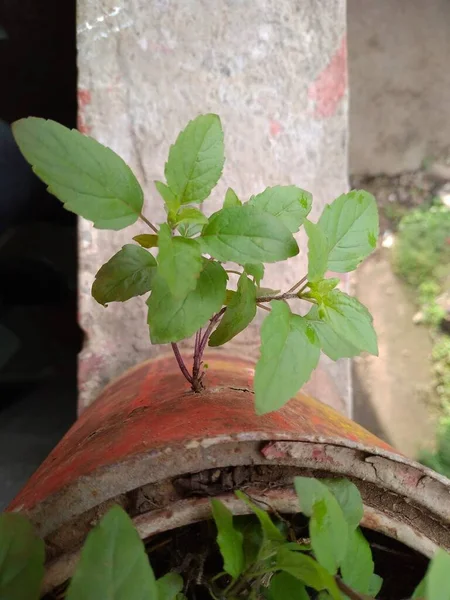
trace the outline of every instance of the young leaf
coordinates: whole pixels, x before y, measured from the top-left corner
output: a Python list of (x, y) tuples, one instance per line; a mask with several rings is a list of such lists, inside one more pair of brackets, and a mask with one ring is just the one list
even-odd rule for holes
[(150, 291), (156, 270), (156, 260), (149, 252), (138, 246), (131, 244), (127, 244), (106, 263), (100, 269), (97, 273), (92, 288), (92, 295), (97, 302), (104, 305), (110, 302), (118, 301), (123, 302), (133, 297), (138, 296)]
[(450, 554), (439, 548), (431, 561), (426, 576), (426, 600), (448, 600), (450, 593)]
[(372, 322), (372, 318), (367, 308), (356, 299), (338, 290), (333, 290), (323, 298), (323, 304), (320, 310), (323, 310), (323, 320), (329, 324), (335, 333), (339, 336), (346, 342), (362, 351), (366, 351), (374, 355), (378, 355), (377, 337)]
[(115, 506), (103, 518), (98, 526), (91, 531), (82, 550), (80, 559), (66, 595), (66, 600), (120, 600), (146, 600), (158, 598), (158, 590), (154, 575), (143, 544), (131, 520), (121, 507)]
[(354, 270), (361, 262), (365, 258), (375, 249), (379, 230), (377, 205), (373, 196), (363, 190), (354, 190), (349, 193), (340, 196), (330, 204), (326, 206), (319, 220), (318, 225), (328, 239), (328, 269), (335, 272), (346, 272)]
[(223, 133), (219, 117), (214, 114), (201, 115), (191, 121), (179, 135), (174, 145), (170, 148), (168, 160), (165, 166), (165, 175), (169, 187), (177, 197), (181, 204), (200, 203), (208, 197), (221, 176), (224, 162), (224, 154)]
[(276, 568), (290, 574), (306, 585), (318, 591), (325, 590), (329, 591), (334, 600), (343, 600), (333, 577), (329, 572), (316, 561), (309, 556), (299, 552), (292, 552), (281, 546), (278, 551), (276, 559)]
[(374, 575), (374, 566), (371, 549), (369, 544), (363, 535), (359, 528), (350, 532), (347, 549), (347, 553), (340, 566), (342, 577), (345, 583), (354, 590), (363, 594), (369, 594), (373, 573)]
[(241, 574), (244, 568), (243, 536), (241, 532), (236, 529), (233, 524), (233, 516), (231, 512), (223, 503), (216, 499), (211, 500), (213, 516), (218, 532), (217, 540), (224, 563), (224, 569), (234, 580)]
[(184, 223), (185, 224), (203, 225), (208, 223), (208, 218), (199, 210), (195, 208), (191, 207), (186, 207), (179, 210), (176, 216), (175, 223), (177, 225)]
[(303, 317), (292, 314), (288, 305), (282, 301), (271, 301), (272, 311), (264, 321), (261, 330), (261, 347), (260, 358), (256, 366), (254, 386), (256, 398), (256, 409), (259, 415), (278, 409), (296, 394), (303, 384), (307, 381), (318, 362), (320, 353), (317, 337), (313, 329)]
[(295, 186), (277, 186), (267, 188), (265, 191), (253, 197), (249, 200), (248, 205), (254, 206), (276, 217), (293, 233), (297, 232), (304, 220), (311, 210), (312, 200), (311, 194)]
[(179, 200), (168, 186), (162, 182), (158, 181), (155, 181), (155, 186), (160, 195), (164, 201), (166, 205), (169, 212), (171, 211), (176, 212), (180, 206), (180, 202)]
[(264, 265), (261, 263), (247, 263), (244, 265), (244, 269), (247, 274), (253, 277), (257, 286), (259, 286), (261, 281), (264, 276)]
[(269, 513), (260, 508), (253, 502), (252, 502), (248, 496), (239, 490), (234, 493), (238, 498), (247, 504), (259, 520), (262, 530), (264, 539), (269, 541), (281, 543), (285, 541), (285, 537), (276, 526), (271, 519)]
[(150, 248), (157, 247), (158, 245), (158, 235), (154, 234), (140, 234), (133, 237), (133, 240), (137, 242), (141, 247), (149, 249)]
[(228, 188), (225, 197), (223, 208), (228, 208), (236, 206), (242, 206), (242, 203), (232, 188)]
[(156, 584), (158, 592), (157, 598), (150, 598), (147, 600), (177, 600), (179, 594), (182, 592), (184, 583), (183, 584), (183, 579), (180, 574), (174, 572), (170, 572), (158, 579), (157, 578)]
[(353, 530), (357, 528), (363, 517), (364, 511), (362, 499), (359, 491), (355, 484), (354, 484), (347, 479), (323, 479), (322, 481), (332, 493), (338, 502), (341, 508), (345, 518), (351, 530)]
[(318, 293), (321, 297), (327, 294), (339, 285), (341, 279), (337, 278), (327, 278), (329, 279), (324, 279), (312, 282), (313, 281), (308, 282), (310, 289)]
[(327, 250), (327, 238), (320, 228), (306, 219), (304, 223), (304, 227), (308, 237), (308, 282), (315, 282), (322, 280), (327, 268), (328, 253)]
[(13, 135), (24, 157), (32, 166), (35, 173), (48, 187), (48, 191), (64, 203), (66, 209), (94, 223), (96, 228), (118, 230), (124, 228), (136, 222), (142, 210), (143, 202), (143, 192), (135, 176), (123, 160), (110, 149), (75, 130), (71, 130), (53, 121), (32, 117), (20, 120), (13, 124)]
[(309, 528), (312, 548), (319, 563), (334, 575), (347, 553), (348, 526), (343, 513), (336, 499), (327, 487), (317, 479), (304, 477), (295, 477), (295, 484), (296, 491), (299, 498), (301, 510), (306, 516), (310, 516)]
[(203, 268), (197, 281), (196, 288), (184, 298), (177, 298), (172, 295), (165, 280), (157, 273), (154, 279), (152, 287), (153, 291), (148, 301), (148, 319), (152, 344), (159, 344), (179, 341), (188, 338), (207, 323), (214, 313), (218, 312), (224, 303), (226, 294), (227, 274), (219, 263), (203, 259)]
[(337, 360), (341, 358), (350, 358), (360, 354), (360, 349), (351, 344), (338, 335), (330, 325), (319, 317), (319, 310), (317, 306), (313, 306), (309, 313), (305, 317), (314, 329), (317, 335), (322, 351), (333, 360)]
[(219, 346), (229, 341), (248, 326), (254, 318), (256, 314), (256, 288), (254, 283), (243, 273), (239, 279), (236, 293), (234, 294), (222, 319), (218, 326), (209, 339), (209, 346)]
[(273, 576), (270, 583), (269, 594), (270, 600), (309, 600), (309, 596), (305, 588), (304, 584), (292, 575), (287, 572), (280, 572)]
[(223, 209), (215, 213), (204, 228), (201, 237), (205, 251), (221, 261), (232, 261), (243, 265), (247, 263), (262, 262), (276, 262), (297, 255), (299, 251), (297, 243), (290, 232), (277, 218), (245, 203), (243, 206)]
[(36, 535), (30, 522), (22, 515), (14, 513), (5, 513), (0, 516), (0, 600), (39, 600), (41, 584), (44, 574), (45, 547), (43, 541)]
[(203, 262), (200, 245), (195, 240), (191, 240), (180, 237), (172, 237), (170, 227), (166, 224), (162, 224), (159, 231), (158, 242), (159, 253), (158, 254), (158, 274), (164, 278), (171, 292), (174, 297), (184, 299), (188, 293), (195, 289), (200, 272), (202, 270)]
[(178, 232), (179, 230), (180, 235), (186, 238), (191, 238), (199, 234), (202, 230), (204, 226), (203, 224), (193, 223), (186, 223), (182, 222), (177, 226)]

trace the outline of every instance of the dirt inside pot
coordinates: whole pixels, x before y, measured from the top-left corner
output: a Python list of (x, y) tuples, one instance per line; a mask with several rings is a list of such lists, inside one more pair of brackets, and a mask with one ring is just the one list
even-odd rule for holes
[[(216, 542), (216, 530), (213, 520), (207, 520), (156, 535), (145, 541), (146, 550), (156, 577), (161, 577), (172, 570), (181, 574), (185, 583), (185, 592), (188, 600), (211, 600), (212, 578), (223, 570), (223, 561)], [(411, 597), (415, 588), (424, 575), (428, 564), (427, 558), (397, 541), (371, 530), (363, 529), (363, 533), (371, 546), (376, 572), (384, 581), (381, 591), (376, 597), (380, 600), (401, 600)], [(271, 516), (279, 527), (295, 537), (300, 543), (308, 541), (308, 521), (301, 513), (294, 515)], [(248, 527), (258, 523), (253, 515), (234, 516), (237, 526)], [(45, 596), (44, 600), (62, 600), (66, 594), (67, 583)], [(231, 581), (226, 575), (218, 580), (222, 589)], [(249, 588), (237, 597), (248, 598)], [(312, 600), (319, 595), (312, 590), (308, 590)]]

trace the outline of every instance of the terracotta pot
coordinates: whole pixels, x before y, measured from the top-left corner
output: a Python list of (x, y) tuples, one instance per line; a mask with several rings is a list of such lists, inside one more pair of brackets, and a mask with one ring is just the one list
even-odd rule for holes
[(292, 477), (297, 474), (349, 477), (359, 486), (365, 505), (364, 526), (377, 530), (430, 556), (438, 546), (450, 549), (450, 481), (398, 454), (387, 444), (324, 404), (300, 393), (281, 410), (264, 416), (255, 416), (252, 390), (253, 364), (240, 359), (216, 354), (208, 358), (207, 390), (200, 394), (192, 393), (171, 356), (140, 365), (109, 385), (94, 404), (87, 409), (8, 508), (28, 513), (46, 540), (49, 560), (45, 588), (49, 590), (70, 576), (81, 544), (92, 525), (115, 501), (125, 507), (133, 518), (142, 538), (210, 517), (209, 498), (217, 494), (236, 512), (246, 511), (234, 498), (232, 489), (244, 488), (282, 512), (297, 512), (298, 505), (292, 489)]

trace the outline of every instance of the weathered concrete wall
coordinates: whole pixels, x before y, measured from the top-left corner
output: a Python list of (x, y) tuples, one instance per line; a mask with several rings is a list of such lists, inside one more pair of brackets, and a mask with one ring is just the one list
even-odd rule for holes
[[(147, 195), (145, 213), (154, 223), (165, 216), (152, 182), (161, 178), (169, 147), (182, 127), (198, 113), (212, 111), (220, 114), (225, 131), (226, 162), (223, 180), (204, 205), (210, 213), (221, 206), (226, 188), (231, 185), (244, 200), (269, 185), (294, 183), (314, 193), (314, 218), (324, 205), (347, 189), (347, 84), (344, 0), (258, 0), (229, 0), (221, 2), (202, 0), (79, 0), (78, 28), (79, 66), (79, 127), (119, 153), (135, 171)], [(97, 268), (143, 227), (121, 232), (97, 231), (84, 221), (80, 222), (80, 321), (89, 338), (80, 360), (81, 408), (92, 400), (101, 387), (125, 369), (162, 350), (150, 346), (144, 298), (102, 308), (90, 296), (91, 285)], [(331, 385), (320, 372), (312, 379), (312, 392), (331, 401), (338, 394), (344, 398), (343, 410), (348, 412), (350, 387), (348, 362), (333, 365)], [(306, 272), (306, 256), (304, 252), (285, 267), (274, 265), (267, 271), (272, 287), (287, 289)], [(254, 328), (237, 340), (234, 347), (247, 355), (257, 355), (257, 336)]]
[(348, 28), (350, 93), (350, 172), (357, 174), (397, 173), (419, 168), (424, 158), (448, 153), (450, 149), (450, 71), (448, 61), (450, 54), (450, 2), (446, 0), (348, 0)]

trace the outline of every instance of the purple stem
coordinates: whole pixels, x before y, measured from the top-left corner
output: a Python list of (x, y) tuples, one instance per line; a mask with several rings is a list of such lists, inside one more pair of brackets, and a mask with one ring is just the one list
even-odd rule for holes
[(181, 355), (178, 347), (176, 343), (171, 343), (172, 349), (180, 369), (184, 376), (191, 385), (193, 383), (193, 379), (191, 375), (190, 375), (188, 371)]

